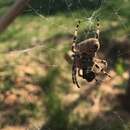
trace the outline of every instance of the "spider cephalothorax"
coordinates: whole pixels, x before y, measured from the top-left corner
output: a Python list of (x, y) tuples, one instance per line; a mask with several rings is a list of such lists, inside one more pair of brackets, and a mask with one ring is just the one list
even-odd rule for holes
[(72, 47), (73, 57), (72, 73), (72, 77), (73, 83), (80, 87), (77, 80), (76, 75), (78, 71), (78, 75), (84, 79), (85, 79), (89, 82), (93, 81), (95, 79), (96, 81), (96, 75), (101, 72), (105, 74), (110, 77), (110, 76), (105, 70), (107, 67), (107, 62), (104, 60), (98, 59), (96, 58), (96, 54), (100, 47), (99, 38), (99, 21), (97, 24), (96, 36), (94, 38), (90, 38), (79, 43), (77, 43), (77, 34), (80, 22), (81, 21), (79, 21), (76, 27), (75, 33), (74, 35)]

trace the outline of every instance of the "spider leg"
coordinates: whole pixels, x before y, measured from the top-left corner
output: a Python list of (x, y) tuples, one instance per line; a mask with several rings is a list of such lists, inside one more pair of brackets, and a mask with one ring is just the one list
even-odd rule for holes
[(77, 71), (76, 73), (76, 68), (74, 64), (73, 63), (72, 70), (72, 80), (75, 85), (75, 78)]
[(103, 69), (100, 71), (104, 73), (103, 74), (107, 75), (109, 78), (113, 78)]
[(76, 76), (77, 72), (76, 59), (77, 59), (75, 55), (74, 57), (74, 62), (72, 66), (72, 79), (73, 83), (77, 85), (78, 88), (80, 88), (79, 83), (78, 85), (77, 77)]
[(74, 52), (76, 52), (75, 48), (77, 39), (78, 31), (80, 23), (80, 22), (79, 20), (76, 26), (76, 28), (74, 34), (72, 46), (72, 52), (76, 53)]
[(73, 63), (72, 73), (72, 77), (73, 83), (77, 85), (78, 88), (80, 88), (79, 84), (78, 83), (76, 75), (77, 73), (77, 69)]
[(80, 88), (80, 84), (79, 86), (76, 75), (75, 76), (75, 82), (78, 88)]

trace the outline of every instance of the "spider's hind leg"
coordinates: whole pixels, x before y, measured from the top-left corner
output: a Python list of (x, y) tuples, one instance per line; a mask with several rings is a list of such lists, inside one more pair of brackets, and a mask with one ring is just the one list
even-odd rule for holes
[(74, 55), (74, 61), (72, 67), (72, 79), (73, 83), (77, 85), (78, 88), (80, 88), (79, 84), (78, 83), (76, 75), (77, 75), (77, 70), (76, 59), (77, 59)]
[(76, 75), (77, 73), (77, 68), (73, 67), (72, 70), (72, 77), (73, 83), (77, 85), (78, 88), (80, 88), (79, 84), (78, 83)]

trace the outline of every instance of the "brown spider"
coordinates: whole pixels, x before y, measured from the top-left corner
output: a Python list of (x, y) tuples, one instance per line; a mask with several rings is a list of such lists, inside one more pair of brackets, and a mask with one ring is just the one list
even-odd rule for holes
[(78, 89), (80, 87), (78, 83), (76, 75), (78, 71), (78, 76), (83, 77), (81, 78), (88, 80), (86, 81), (90, 82), (95, 79), (97, 82), (96, 76), (97, 74), (102, 73), (110, 77), (112, 77), (104, 70), (107, 68), (107, 64), (106, 60), (97, 59), (96, 56), (96, 54), (100, 47), (99, 38), (99, 20), (97, 23), (96, 36), (94, 38), (90, 38), (79, 43), (77, 43), (77, 36), (80, 23), (80, 21), (78, 21), (74, 35), (72, 47), (72, 51), (74, 54), (72, 55), (73, 57), (72, 73), (72, 77), (73, 83), (77, 85)]

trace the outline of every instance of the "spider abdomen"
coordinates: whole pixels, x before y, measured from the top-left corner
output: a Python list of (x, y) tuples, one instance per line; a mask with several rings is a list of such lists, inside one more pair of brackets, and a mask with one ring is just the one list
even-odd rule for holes
[(85, 79), (89, 82), (90, 82), (95, 79), (96, 76), (94, 72), (92, 71), (86, 72), (86, 70), (83, 70), (83, 79)]

